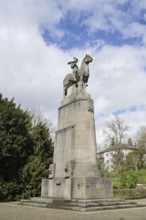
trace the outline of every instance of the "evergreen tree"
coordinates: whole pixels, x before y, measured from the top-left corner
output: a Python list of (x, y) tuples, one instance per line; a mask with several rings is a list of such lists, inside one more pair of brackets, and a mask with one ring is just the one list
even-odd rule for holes
[(41, 182), (42, 178), (47, 178), (48, 176), (48, 170), (49, 166), (52, 162), (53, 150), (53, 143), (52, 139), (50, 135), (49, 129), (45, 123), (38, 121), (38, 125), (36, 122), (34, 125), (31, 132), (33, 142), (34, 152), (33, 156), (30, 157), (28, 162), (24, 168), (22, 172), (22, 174), (24, 185), (24, 197), (36, 196), (40, 196), (41, 188)]
[(5, 98), (3, 99), (1, 94), (0, 97), (0, 177), (4, 180), (9, 180), (13, 178), (19, 178), (19, 174), (18, 170), (23, 167), (26, 162), (28, 157), (32, 154), (33, 148), (31, 136), (30, 131), (31, 123), (30, 118), (27, 112), (23, 112), (20, 108), (20, 106), (16, 107), (16, 103), (15, 105), (13, 98), (10, 102), (9, 100)]
[[(20, 193), (19, 190), (21, 176), (20, 175), (20, 170), (23, 168), (27, 161), (28, 157), (32, 154), (33, 150), (33, 145), (31, 136), (30, 132), (31, 124), (31, 119), (28, 114), (28, 113), (20, 109), (20, 106), (16, 106), (13, 99), (9, 101), (7, 98), (3, 98), (1, 94), (0, 95), (0, 180), (1, 186), (3, 186), (8, 189), (13, 192), (14, 191), (12, 190), (17, 188), (13, 186), (18, 184), (17, 193)], [(1, 198), (2, 197), (3, 198), (3, 196), (2, 196), (4, 192), (2, 187), (0, 189)], [(6, 194), (4, 197), (7, 197), (7, 192)]]
[(32, 134), (34, 149), (34, 156), (38, 156), (36, 157), (40, 158), (41, 162), (45, 163), (46, 167), (49, 168), (49, 164), (52, 162), (53, 148), (53, 142), (50, 133), (49, 129), (46, 124), (44, 124), (41, 122), (36, 125), (36, 126), (32, 128)]
[(53, 147), (53, 143), (48, 126), (44, 122), (39, 120), (38, 123), (33, 124), (33, 119), (29, 112), (23, 110), (18, 106), (14, 103), (14, 99), (9, 101), (6, 97), (5, 99), (0, 93), (0, 200), (10, 200), (22, 197), (35, 196), (39, 195), (40, 193), (41, 180), (43, 177), (47, 177), (49, 164), (52, 163)]

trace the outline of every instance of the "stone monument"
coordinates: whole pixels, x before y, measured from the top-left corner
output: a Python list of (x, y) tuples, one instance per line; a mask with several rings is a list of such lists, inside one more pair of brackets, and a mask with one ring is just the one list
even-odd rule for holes
[(75, 199), (79, 200), (96, 199), (111, 199), (113, 195), (112, 190), (112, 184), (110, 179), (101, 177), (96, 158), (96, 140), (94, 116), (94, 103), (90, 96), (86, 90), (87, 85), (90, 74), (89, 71), (89, 65), (93, 60), (92, 56), (86, 55), (83, 60), (79, 69), (77, 65), (78, 60), (75, 56), (73, 60), (67, 63), (71, 65), (72, 73), (66, 75), (63, 81), (63, 85), (64, 97), (58, 111), (58, 125), (56, 133), (53, 164), (50, 165), (48, 179), (43, 179), (42, 181), (41, 198), (67, 199), (70, 200)]
[(94, 115), (94, 104), (89, 94), (87, 93), (86, 88), (89, 77), (89, 64), (93, 61), (92, 56), (86, 55), (83, 60), (79, 69), (77, 65), (78, 60), (75, 56), (73, 60), (67, 63), (71, 66), (72, 72), (65, 77), (63, 84), (64, 97), (59, 108), (58, 117), (58, 127), (56, 133), (56, 139), (55, 143), (53, 164), (50, 165), (48, 179), (42, 179), (41, 197), (31, 198), (27, 200), (21, 200), (18, 204), (51, 208), (55, 208), (79, 211), (92, 211), (109, 210), (113, 209), (138, 207), (146, 205), (140, 205), (135, 202), (121, 199), (113, 199), (112, 184), (110, 179), (101, 177), (96, 157), (96, 141)]

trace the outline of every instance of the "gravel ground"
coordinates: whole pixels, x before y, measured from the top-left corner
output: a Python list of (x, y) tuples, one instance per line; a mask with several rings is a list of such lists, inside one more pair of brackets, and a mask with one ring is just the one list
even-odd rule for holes
[[(18, 205), (16, 205), (12, 203), (0, 203), (0, 220), (146, 220), (146, 207), (142, 208), (138, 208), (124, 209), (106, 211), (82, 213), (77, 212), (60, 210), (33, 207), (29, 207)], [(146, 202), (146, 200), (143, 200), (143, 202)]]

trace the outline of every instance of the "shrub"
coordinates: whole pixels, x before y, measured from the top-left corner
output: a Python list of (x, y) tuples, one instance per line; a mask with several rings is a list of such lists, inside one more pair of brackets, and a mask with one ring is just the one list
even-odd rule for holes
[(131, 199), (137, 199), (146, 198), (146, 189), (114, 189), (113, 192), (113, 197), (116, 198)]

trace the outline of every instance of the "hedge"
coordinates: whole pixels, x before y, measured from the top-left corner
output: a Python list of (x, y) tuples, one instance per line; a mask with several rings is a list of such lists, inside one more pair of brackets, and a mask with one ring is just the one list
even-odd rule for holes
[(146, 198), (146, 189), (113, 189), (113, 197), (116, 198), (131, 199), (137, 199)]

